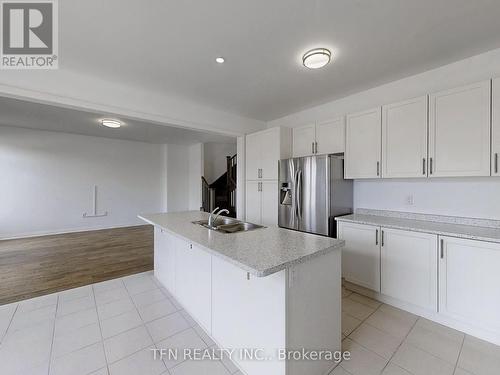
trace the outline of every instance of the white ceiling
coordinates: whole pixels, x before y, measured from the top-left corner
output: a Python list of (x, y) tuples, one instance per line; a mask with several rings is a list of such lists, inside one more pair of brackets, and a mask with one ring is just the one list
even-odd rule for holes
[(166, 143), (188, 145), (201, 142), (236, 143), (235, 138), (217, 134), (180, 128), (120, 117), (119, 119), (124, 123), (120, 129), (112, 129), (101, 126), (99, 120), (103, 118), (117, 118), (111, 114), (95, 113), (68, 108), (59, 107), (3, 97), (0, 97), (0, 126), (11, 126), (42, 130), (55, 131), (85, 135), (161, 144)]
[[(204, 1), (186, 0), (153, 0), (149, 1), (125, 0), (60, 0), (60, 69), (71, 69), (112, 80), (126, 82), (134, 86), (175, 95), (243, 116), (267, 121), (371, 87), (500, 47), (500, 0), (494, 0), (217, 0)], [(331, 48), (336, 62), (321, 71), (310, 71), (300, 65), (300, 56), (304, 51), (318, 46)], [(226, 64), (218, 65), (214, 60), (219, 54), (226, 58)]]

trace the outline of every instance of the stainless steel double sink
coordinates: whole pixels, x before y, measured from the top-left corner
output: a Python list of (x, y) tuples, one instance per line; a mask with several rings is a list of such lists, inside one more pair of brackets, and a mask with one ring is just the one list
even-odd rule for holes
[(192, 223), (202, 226), (208, 229), (223, 233), (229, 234), (232, 233), (245, 232), (262, 228), (264, 228), (264, 226), (242, 221), (236, 219), (224, 217), (220, 217), (215, 220), (213, 227), (208, 227), (208, 220), (204, 220), (194, 221)]

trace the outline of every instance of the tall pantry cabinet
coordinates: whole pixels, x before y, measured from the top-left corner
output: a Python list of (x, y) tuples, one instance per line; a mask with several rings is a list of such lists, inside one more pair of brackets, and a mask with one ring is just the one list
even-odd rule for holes
[(246, 191), (246, 220), (253, 223), (267, 225), (277, 225), (278, 221), (278, 177), (278, 160), (291, 157), (291, 129), (287, 128), (276, 127), (250, 134), (246, 136), (246, 163), (245, 167)]

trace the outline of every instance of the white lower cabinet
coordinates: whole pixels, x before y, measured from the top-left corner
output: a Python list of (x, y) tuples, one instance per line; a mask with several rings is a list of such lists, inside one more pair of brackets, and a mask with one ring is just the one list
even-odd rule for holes
[(381, 293), (388, 296), (411, 304), (426, 309), (437, 312), (437, 292), (438, 258), (437, 235), (392, 229), (381, 228)]
[(278, 181), (274, 180), (267, 181), (246, 181), (246, 221), (257, 224), (268, 225), (277, 225), (278, 221)]
[(246, 217), (246, 221), (257, 224), (259, 224), (261, 220), (261, 193), (260, 189), (261, 183), (260, 181), (247, 181), (246, 184), (245, 195), (246, 193), (246, 208), (245, 213)]
[(176, 237), (161, 229), (155, 226), (154, 239), (155, 243), (154, 248), (154, 272), (155, 276), (167, 289), (173, 293), (175, 292), (175, 269), (176, 265), (175, 261), (176, 251)]
[(380, 292), (380, 252), (379, 235), (380, 229), (376, 226), (366, 225), (344, 222), (338, 223), (338, 237), (346, 242), (342, 252), (342, 276), (348, 281), (375, 291)]
[[(298, 350), (302, 348), (321, 349), (336, 351), (341, 350), (341, 283), (340, 274), (341, 252), (336, 250), (265, 277), (255, 277), (224, 259), (212, 255), (206, 250), (158, 228), (155, 228), (155, 275), (169, 290), (188, 312), (222, 348), (235, 350), (233, 358), (238, 367), (249, 375), (320, 375), (329, 373), (334, 366), (333, 362), (326, 360), (306, 361), (284, 360), (277, 357), (278, 349)], [(273, 357), (269, 360), (243, 358), (239, 355), (246, 349), (261, 358)], [(175, 291), (167, 287), (170, 272), (175, 273)], [(173, 248), (175, 255), (173, 264), (167, 267), (168, 255)], [(171, 239), (174, 243), (173, 247), (166, 245)]]
[(206, 252), (194, 245), (177, 238), (178, 244), (176, 248), (176, 286), (175, 295), (179, 301), (183, 306), (200, 325), (209, 333), (211, 332), (212, 307), (211, 302), (211, 266), (212, 257)]
[(500, 244), (442, 236), (440, 238), (442, 247), (439, 262), (439, 311), (442, 315), (492, 331), (500, 332)]

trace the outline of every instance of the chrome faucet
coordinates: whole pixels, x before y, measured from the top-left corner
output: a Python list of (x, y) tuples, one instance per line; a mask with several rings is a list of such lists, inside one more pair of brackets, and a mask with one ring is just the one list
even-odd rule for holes
[[(214, 224), (219, 216), (223, 213), (229, 214), (229, 211), (226, 209), (222, 209), (219, 211), (217, 213), (217, 210), (219, 210), (219, 207), (216, 207), (210, 214), (210, 215), (208, 219), (208, 227), (210, 228), (214, 228)], [(215, 218), (214, 216), (215, 213)]]

